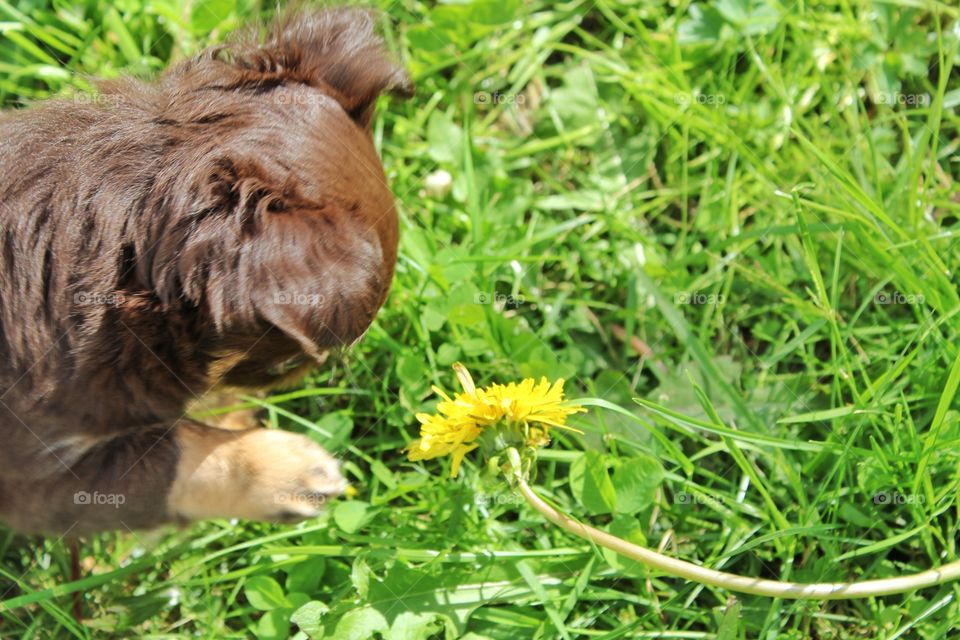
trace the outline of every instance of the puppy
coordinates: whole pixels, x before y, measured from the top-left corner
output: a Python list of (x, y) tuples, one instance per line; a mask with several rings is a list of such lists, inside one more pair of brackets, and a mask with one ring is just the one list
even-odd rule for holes
[(300, 378), (327, 349), (353, 343), (364, 333), (387, 295), (395, 266), (398, 229), (394, 203), (369, 132), (375, 102), (383, 91), (410, 95), (409, 77), (386, 54), (372, 14), (354, 8), (290, 14), (263, 31), (205, 51), (149, 83), (128, 80), (104, 83), (96, 100), (49, 102), (0, 116), (0, 514), (0, 520), (19, 531), (71, 535), (217, 517), (291, 521), (315, 515), (326, 498), (346, 487), (334, 458), (304, 436), (263, 429), (225, 431), (183, 418), (186, 404), (215, 387), (268, 388)]

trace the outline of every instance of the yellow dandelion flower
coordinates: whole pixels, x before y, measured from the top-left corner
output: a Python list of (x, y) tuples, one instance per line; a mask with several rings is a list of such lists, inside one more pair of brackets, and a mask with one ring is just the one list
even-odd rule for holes
[(564, 423), (570, 414), (586, 411), (583, 407), (564, 404), (563, 378), (551, 384), (544, 376), (539, 383), (532, 379), (505, 385), (495, 383), (485, 388), (476, 388), (470, 374), (462, 364), (456, 363), (453, 368), (464, 391), (451, 398), (436, 386), (432, 388), (441, 398), (435, 414), (417, 414), (417, 420), (421, 423), (420, 438), (406, 448), (410, 460), (415, 461), (452, 455), (451, 476), (456, 477), (465, 454), (480, 446), (476, 441), (486, 428), (502, 423), (514, 428), (519, 428), (523, 434), (523, 444), (528, 447), (541, 447), (549, 443), (549, 428), (569, 428)]

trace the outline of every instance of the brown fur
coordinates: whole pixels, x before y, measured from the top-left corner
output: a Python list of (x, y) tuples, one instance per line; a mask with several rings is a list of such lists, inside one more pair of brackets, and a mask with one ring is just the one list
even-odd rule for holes
[[(183, 419), (186, 405), (218, 384), (263, 389), (299, 376), (327, 349), (352, 343), (363, 334), (386, 297), (396, 260), (397, 222), (392, 197), (368, 131), (374, 104), (381, 91), (410, 92), (408, 77), (385, 54), (370, 13), (352, 8), (290, 14), (265, 30), (207, 50), (149, 84), (128, 80), (105, 83), (97, 100), (53, 101), (0, 115), (0, 481), (0, 519), (23, 531), (62, 532), (150, 526), (179, 518), (290, 516), (275, 504), (246, 504), (241, 494), (264, 482), (255, 495), (289, 494), (298, 482), (307, 496), (317, 494), (316, 475), (330, 476), (325, 486), (334, 494), (342, 481), (332, 477), (329, 456), (297, 435), (275, 433), (262, 455), (277, 456), (272, 465), (257, 465), (256, 434), (228, 435)], [(182, 494), (185, 486), (237, 508), (205, 512)], [(123, 506), (76, 504), (76, 492), (124, 495)], [(172, 495), (190, 510), (166, 503)], [(288, 456), (285, 478), (275, 476)]]

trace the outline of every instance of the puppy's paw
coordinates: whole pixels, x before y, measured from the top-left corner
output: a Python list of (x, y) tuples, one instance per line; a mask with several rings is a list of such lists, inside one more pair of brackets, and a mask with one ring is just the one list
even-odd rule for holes
[(237, 432), (230, 432), (192, 424), (178, 427), (177, 437), (181, 452), (176, 478), (168, 496), (168, 508), (172, 515), (182, 520), (197, 520), (213, 518), (239, 518), (257, 520), (292, 522), (316, 516), (321, 512), (327, 500), (342, 493), (347, 488), (337, 462), (331, 455), (307, 437), (278, 430), (256, 429)]
[(348, 485), (340, 473), (338, 462), (321, 447), (305, 436), (276, 430), (257, 429), (246, 432), (242, 442), (242, 468), (250, 480), (247, 490), (237, 497), (247, 515), (241, 517), (270, 520), (297, 521), (319, 515), (327, 500), (343, 493)]

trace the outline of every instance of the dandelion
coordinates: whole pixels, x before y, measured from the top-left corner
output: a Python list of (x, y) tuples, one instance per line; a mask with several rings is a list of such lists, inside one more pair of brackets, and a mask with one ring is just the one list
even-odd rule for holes
[(407, 451), (409, 459), (415, 461), (448, 455), (452, 457), (451, 477), (456, 477), (461, 463), (465, 455), (478, 447), (483, 436), (489, 441), (492, 449), (499, 450), (518, 445), (530, 448), (542, 447), (549, 443), (551, 427), (576, 431), (565, 425), (567, 416), (586, 410), (581, 406), (564, 404), (564, 380), (560, 379), (551, 384), (545, 377), (538, 382), (531, 378), (503, 385), (496, 383), (484, 388), (477, 388), (465, 367), (457, 362), (453, 368), (464, 391), (451, 398), (436, 386), (432, 388), (442, 399), (435, 414), (417, 414), (417, 420), (421, 423), (420, 438), (409, 445)]

